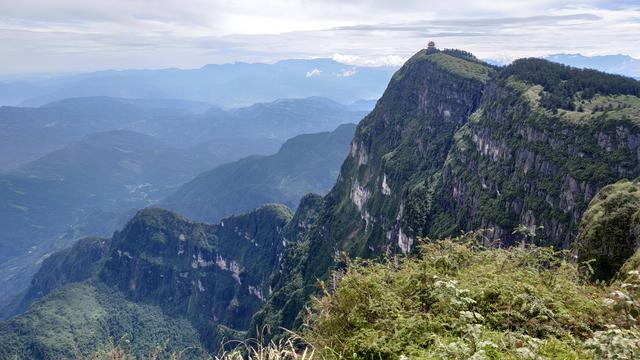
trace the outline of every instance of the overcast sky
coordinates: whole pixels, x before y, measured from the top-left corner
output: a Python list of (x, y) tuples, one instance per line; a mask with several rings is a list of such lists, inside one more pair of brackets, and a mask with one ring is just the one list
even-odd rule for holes
[(556, 53), (581, 53), (586, 55), (627, 54), (640, 59), (640, 0), (611, 1), (513, 0), (463, 0), (459, 1), (399, 0), (251, 0), (247, 1), (207, 0), (0, 0), (0, 74), (68, 72), (108, 69), (178, 67), (184, 68), (199, 67), (205, 64), (239, 61), (270, 62), (287, 58), (332, 57), (343, 62), (357, 64), (398, 64), (433, 39), (440, 48), (463, 48), (482, 58), (505, 60), (526, 56), (539, 56)]

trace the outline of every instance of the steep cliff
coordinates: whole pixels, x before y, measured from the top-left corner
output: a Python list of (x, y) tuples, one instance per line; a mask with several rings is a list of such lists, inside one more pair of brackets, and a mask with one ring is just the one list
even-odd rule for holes
[[(567, 247), (577, 233), (578, 224), (589, 202), (600, 188), (622, 178), (635, 178), (640, 174), (640, 100), (635, 94), (638, 88), (637, 81), (625, 88), (628, 79), (617, 76), (578, 70), (536, 59), (523, 59), (504, 69), (486, 87), (482, 102), (467, 124), (456, 135), (456, 143), (449, 155), (442, 173), (442, 183), (438, 190), (438, 203), (427, 222), (427, 234), (439, 236), (447, 234), (456, 229), (493, 228), (493, 238), (511, 242), (518, 237), (511, 232), (520, 223), (539, 233), (535, 236), (541, 243)], [(560, 98), (554, 86), (563, 83), (580, 83), (580, 89), (564, 90)], [(618, 81), (624, 86), (600, 88), (604, 84)], [(558, 80), (547, 80), (555, 74), (559, 74)]]
[(581, 218), (589, 202), (601, 187), (623, 178), (640, 176), (640, 82), (591, 70), (579, 70), (537, 59), (522, 59), (505, 68), (496, 69), (482, 63), (466, 52), (445, 50), (431, 53), (419, 52), (396, 73), (376, 107), (358, 126), (349, 155), (343, 165), (335, 187), (322, 199), (316, 224), (306, 230), (301, 242), (289, 247), (273, 280), (274, 293), (254, 319), (254, 329), (266, 325), (296, 327), (304, 320), (303, 307), (310, 295), (316, 292), (316, 280), (328, 280), (329, 269), (340, 267), (340, 255), (367, 257), (411, 253), (418, 237), (445, 237), (469, 230), (488, 229), (486, 241), (499, 240), (508, 244), (523, 239), (515, 230), (522, 224), (530, 229), (538, 243), (567, 247), (576, 235)]
[(422, 234), (423, 218), (430, 210), (432, 196), (448, 154), (454, 142), (454, 134), (464, 125), (480, 103), (483, 89), (495, 70), (473, 58), (470, 54), (458, 51), (447, 51), (428, 54), (423, 50), (414, 55), (393, 77), (374, 110), (358, 124), (349, 155), (343, 164), (336, 185), (324, 198), (316, 211), (319, 215), (315, 224), (304, 230), (303, 241), (289, 246), (279, 272), (275, 274), (273, 282), (274, 293), (261, 312), (257, 314), (251, 330), (269, 325), (292, 328), (301, 324), (302, 318), (299, 313), (308, 298), (315, 290), (316, 279), (324, 279), (342, 252), (351, 257), (368, 257), (391, 253), (408, 253), (412, 251), (416, 236)]
[(100, 279), (109, 285), (115, 285), (134, 301), (158, 304), (166, 313), (188, 317), (200, 331), (205, 342), (212, 346), (219, 345), (220, 335), (232, 336), (234, 331), (243, 331), (247, 329), (251, 317), (262, 304), (269, 290), (267, 281), (284, 245), (279, 241), (279, 234), (291, 217), (290, 212), (284, 206), (268, 205), (245, 215), (224, 219), (218, 226), (192, 222), (165, 210), (151, 209), (141, 212), (120, 232), (114, 235), (110, 257), (100, 274)]
[(169, 211), (158, 209), (143, 209), (119, 232), (109, 241), (101, 239), (89, 239), (51, 257), (36, 276), (21, 306), (25, 306), (37, 298), (51, 292), (33, 304), (26, 313), (0, 324), (0, 342), (6, 350), (1, 356), (17, 355), (38, 358), (76, 357), (106, 342), (109, 337), (140, 334), (133, 342), (135, 348), (143, 352), (168, 342), (174, 344), (173, 349), (195, 345), (217, 350), (222, 341), (243, 337), (253, 315), (263, 304), (270, 291), (268, 281), (285, 246), (280, 234), (291, 219), (290, 211), (282, 205), (267, 205), (244, 215), (226, 218), (220, 224), (212, 225), (191, 221)]

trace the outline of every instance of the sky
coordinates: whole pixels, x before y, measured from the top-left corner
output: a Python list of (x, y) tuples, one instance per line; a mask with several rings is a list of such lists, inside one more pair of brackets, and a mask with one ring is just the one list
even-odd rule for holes
[(163, 68), (167, 67), (196, 68), (210, 63), (245, 62), (272, 62), (283, 59), (324, 57), (355, 65), (398, 65), (433, 39), (439, 48), (458, 48), (473, 52), (479, 58), (507, 61), (526, 56), (541, 56), (558, 53), (579, 53), (587, 55), (626, 54), (640, 59), (640, 0), (604, 1), (591, 0), (577, 1), (550, 0), (508, 1), (452, 0), (442, 1), (420, 0), (251, 0), (245, 1), (211, 0), (0, 0), (0, 74), (57, 73), (115, 69)]

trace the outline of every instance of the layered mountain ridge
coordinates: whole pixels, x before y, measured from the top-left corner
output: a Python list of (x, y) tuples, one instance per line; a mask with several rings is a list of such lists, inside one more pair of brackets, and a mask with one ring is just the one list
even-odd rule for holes
[[(90, 235), (109, 236), (126, 222), (136, 210), (155, 203), (198, 175), (219, 165), (254, 155), (272, 154), (288, 139), (297, 135), (336, 130), (339, 125), (357, 122), (366, 112), (324, 98), (284, 99), (243, 108), (225, 110), (202, 103), (176, 100), (130, 99), (99, 97), (85, 97), (62, 100), (36, 108), (0, 107), (0, 124), (4, 130), (0, 135), (0, 224), (5, 230), (0, 236), (0, 284), (5, 290), (0, 293), (0, 317), (5, 303), (28, 284), (28, 280), (44, 257), (82, 237)], [(315, 179), (308, 177), (298, 180), (294, 198), (283, 198), (286, 192), (276, 191), (266, 198), (247, 201), (242, 212), (269, 202), (297, 202), (304, 193), (311, 191), (327, 191), (333, 182), (347, 145), (341, 145), (340, 155), (327, 148), (334, 160), (330, 162), (316, 162), (317, 171), (322, 174), (321, 187), (311, 185)], [(323, 166), (332, 166), (325, 175)], [(229, 213), (224, 211), (215, 221)], [(325, 155), (321, 150), (313, 154)]]
[(229, 215), (243, 213), (266, 203), (281, 203), (292, 209), (296, 208), (301, 197), (309, 192), (320, 194), (325, 194), (335, 182), (340, 165), (346, 156), (355, 128), (354, 124), (340, 125), (335, 131), (300, 135), (285, 142), (276, 154), (267, 156), (253, 156), (220, 166), (201, 174), (196, 178), (180, 187), (168, 197), (161, 202), (160, 206), (172, 209), (192, 219), (209, 222), (216, 222)]
[(640, 176), (638, 82), (627, 78), (586, 70), (579, 70), (537, 59), (523, 59), (504, 69), (496, 69), (476, 60), (469, 54), (458, 51), (427, 52), (423, 50), (410, 59), (394, 76), (376, 107), (359, 125), (352, 143), (352, 151), (343, 165), (337, 184), (323, 199), (318, 222), (306, 232), (301, 243), (292, 247), (273, 283), (274, 293), (261, 312), (257, 314), (253, 328), (265, 326), (295, 328), (303, 322), (302, 306), (315, 290), (312, 285), (319, 279), (325, 279), (343, 252), (352, 257), (376, 257), (386, 254), (411, 253), (419, 237), (444, 237), (475, 229), (488, 229), (487, 243), (499, 239), (508, 245), (524, 238), (515, 231), (521, 224), (534, 233), (537, 243), (569, 247), (576, 235), (582, 214), (599, 189), (622, 178)]
[[(599, 239), (599, 227), (589, 230), (590, 221), (600, 224), (604, 220), (601, 209), (619, 203), (615, 194), (623, 194), (629, 205), (624, 212), (612, 216), (614, 224), (637, 218), (637, 206), (637, 183), (606, 186), (620, 180), (640, 176), (640, 83), (631, 79), (587, 70), (579, 70), (537, 59), (522, 59), (505, 68), (492, 67), (461, 50), (421, 50), (396, 72), (374, 110), (359, 123), (334, 188), (325, 196), (310, 195), (303, 197), (295, 214), (274, 205), (212, 225), (192, 222), (170, 212), (154, 209), (141, 212), (113, 237), (103, 265), (88, 282), (68, 285), (38, 301), (26, 313), (0, 325), (0, 339), (16, 337), (8, 355), (34, 348), (33, 333), (23, 329), (37, 310), (46, 318), (45, 308), (59, 296), (80, 286), (111, 289), (135, 305), (157, 306), (168, 320), (186, 319), (208, 349), (217, 349), (222, 338), (254, 337), (261, 329), (296, 329), (305, 322), (305, 307), (312, 295), (319, 293), (318, 281), (332, 282), (331, 271), (342, 266), (343, 256), (373, 258), (412, 255), (420, 242), (484, 228), (484, 242), (489, 245), (529, 242), (570, 248), (578, 235), (579, 247)], [(631, 256), (637, 245), (622, 236), (620, 258)], [(621, 225), (621, 233), (636, 234), (635, 221), (629, 229)], [(597, 253), (607, 255), (609, 247), (596, 244)], [(179, 338), (171, 337), (173, 343), (184, 343)], [(526, 228), (529, 236), (516, 230)]]

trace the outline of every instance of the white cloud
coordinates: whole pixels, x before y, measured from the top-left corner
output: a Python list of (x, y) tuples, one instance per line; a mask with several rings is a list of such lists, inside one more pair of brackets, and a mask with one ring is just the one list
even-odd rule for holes
[(316, 68), (310, 71), (306, 72), (306, 76), (307, 78), (311, 77), (318, 76), (320, 75), (322, 71)]
[(344, 64), (358, 66), (400, 66), (405, 62), (407, 58), (395, 55), (377, 56), (379, 55), (365, 56), (352, 55), (344, 54), (340, 54), (336, 53), (331, 56), (333, 60)]
[(46, 0), (0, 1), (0, 46), (1, 73), (31, 72), (81, 71), (117, 68), (199, 67), (205, 64), (236, 61), (269, 62), (287, 58), (331, 57), (350, 66), (399, 65), (433, 38), (439, 47), (467, 49), (482, 58), (505, 59), (561, 53), (579, 53), (597, 55), (620, 53), (640, 57), (640, 5), (633, 1), (581, 0), (580, 5), (571, 0), (496, 0), (492, 1), (456, 0), (441, 2), (418, 0), (395, 1), (379, 0), (276, 0), (265, 2), (257, 0), (239, 1), (217, 0)]
[(356, 68), (351, 68), (353, 69), (346, 69), (342, 71), (342, 72), (337, 75), (339, 77), (350, 77), (356, 74)]

